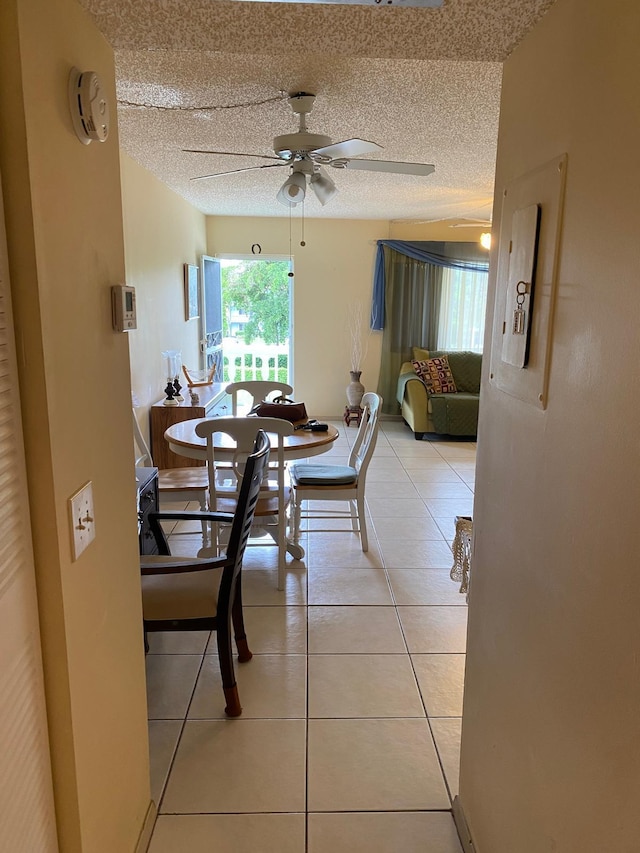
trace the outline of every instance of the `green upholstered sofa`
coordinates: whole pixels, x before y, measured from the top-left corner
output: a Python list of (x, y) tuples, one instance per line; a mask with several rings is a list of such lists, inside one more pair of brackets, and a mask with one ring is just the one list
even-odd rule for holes
[(438, 394), (428, 395), (426, 385), (416, 374), (411, 362), (405, 362), (401, 367), (397, 390), (397, 397), (405, 421), (414, 432), (416, 440), (421, 440), (425, 433), (447, 434), (458, 436), (473, 436), (477, 434), (478, 413), (482, 360), (481, 354), (465, 351), (456, 352), (430, 351), (414, 347), (412, 357), (416, 360), (424, 360), (433, 357), (447, 356), (457, 389), (457, 393)]

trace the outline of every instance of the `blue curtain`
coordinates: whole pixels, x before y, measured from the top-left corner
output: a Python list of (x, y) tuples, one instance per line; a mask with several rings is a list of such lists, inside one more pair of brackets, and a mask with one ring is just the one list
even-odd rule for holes
[(434, 266), (474, 271), (487, 271), (489, 265), (486, 251), (476, 243), (470, 242), (417, 241), (377, 240), (377, 253), (374, 274), (372, 305), (370, 327), (375, 330), (383, 330), (385, 323), (385, 298), (386, 284), (385, 261), (385, 246), (408, 257)]

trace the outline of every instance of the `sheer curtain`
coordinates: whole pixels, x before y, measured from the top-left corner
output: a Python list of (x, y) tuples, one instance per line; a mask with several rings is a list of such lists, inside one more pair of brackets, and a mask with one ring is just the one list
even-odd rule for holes
[(437, 348), (443, 350), (469, 350), (482, 353), (486, 305), (488, 272), (443, 269), (442, 291), (437, 334)]

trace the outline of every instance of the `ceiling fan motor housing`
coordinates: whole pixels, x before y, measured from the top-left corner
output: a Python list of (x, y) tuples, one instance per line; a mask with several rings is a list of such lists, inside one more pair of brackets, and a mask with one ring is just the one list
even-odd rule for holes
[(331, 138), (325, 135), (300, 131), (295, 133), (282, 135), (275, 137), (273, 141), (273, 148), (277, 156), (283, 159), (289, 159), (297, 154), (301, 155), (332, 144)]
[(288, 102), (293, 112), (299, 115), (305, 115), (310, 113), (313, 107), (316, 95), (304, 92), (300, 92), (289, 95)]

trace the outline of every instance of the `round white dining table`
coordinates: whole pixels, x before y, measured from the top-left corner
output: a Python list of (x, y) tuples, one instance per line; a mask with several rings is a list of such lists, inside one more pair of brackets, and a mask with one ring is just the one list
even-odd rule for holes
[[(314, 432), (307, 430), (296, 430), (292, 434), (283, 437), (283, 454), (285, 462), (316, 456), (329, 451), (340, 432), (330, 424), (326, 432)], [(164, 435), (172, 451), (177, 454), (188, 458), (202, 461), (207, 459), (207, 440), (197, 435), (195, 431), (196, 424), (211, 419), (199, 418), (173, 424), (165, 431)], [(229, 435), (217, 432), (214, 436), (215, 455), (219, 459), (224, 459), (226, 455), (232, 461), (236, 447), (235, 443)], [(305, 553), (303, 547), (287, 539), (286, 549), (294, 559), (302, 559)], [(272, 446), (277, 446), (277, 436), (271, 435)]]
[[(326, 432), (314, 432), (307, 430), (298, 430), (284, 437), (283, 450), (285, 462), (307, 458), (329, 451), (340, 432), (330, 424)], [(197, 424), (210, 419), (200, 418), (175, 423), (165, 431), (164, 436), (170, 448), (174, 453), (191, 459), (206, 460), (206, 438), (199, 437), (194, 430)], [(216, 454), (219, 458), (224, 458), (226, 451), (231, 459), (235, 450), (235, 444), (230, 436), (219, 432), (214, 438)], [(271, 443), (277, 446), (277, 440)]]

